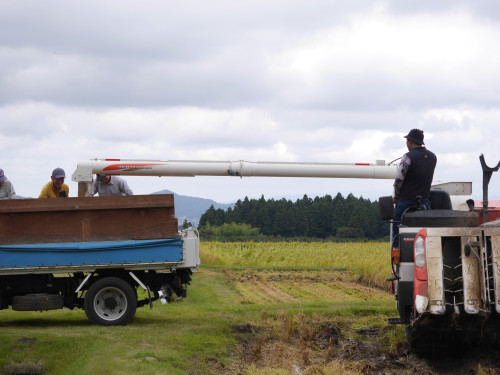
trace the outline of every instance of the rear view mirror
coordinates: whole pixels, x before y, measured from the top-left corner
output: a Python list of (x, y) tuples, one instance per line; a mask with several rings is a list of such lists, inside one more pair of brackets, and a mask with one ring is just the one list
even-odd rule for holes
[(382, 220), (390, 220), (394, 219), (394, 209), (393, 200), (392, 196), (386, 196), (384, 197), (380, 197), (379, 200), (379, 205), (381, 217)]

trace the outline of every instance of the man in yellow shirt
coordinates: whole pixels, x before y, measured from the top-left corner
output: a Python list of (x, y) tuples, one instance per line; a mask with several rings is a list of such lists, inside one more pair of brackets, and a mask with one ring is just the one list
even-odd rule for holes
[(53, 170), (51, 178), (52, 181), (48, 183), (43, 187), (41, 192), (38, 198), (48, 198), (69, 197), (69, 188), (65, 183), (64, 185), (65, 173), (62, 168), (57, 168)]

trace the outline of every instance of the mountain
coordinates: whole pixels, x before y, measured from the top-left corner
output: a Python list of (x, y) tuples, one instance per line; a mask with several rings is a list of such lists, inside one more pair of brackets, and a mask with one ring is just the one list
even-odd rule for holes
[(201, 215), (213, 205), (216, 209), (220, 208), (225, 210), (230, 207), (234, 207), (234, 203), (224, 204), (216, 202), (210, 199), (180, 195), (169, 190), (157, 191), (151, 194), (174, 194), (175, 213), (179, 222), (179, 228), (181, 228), (185, 218), (186, 220), (192, 223), (195, 228), (198, 226)]

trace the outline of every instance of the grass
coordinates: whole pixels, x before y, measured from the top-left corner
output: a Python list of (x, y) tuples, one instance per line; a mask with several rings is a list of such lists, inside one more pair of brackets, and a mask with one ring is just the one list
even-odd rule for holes
[[(385, 243), (364, 244), (282, 243), (259, 244), (202, 243), (200, 247), (203, 266), (193, 277), (187, 298), (178, 303), (163, 305), (156, 301), (153, 310), (145, 307), (139, 309), (132, 323), (124, 327), (103, 327), (90, 325), (83, 311), (58, 310), (46, 312), (17, 312), (10, 310), (0, 310), (0, 373), (12, 373), (22, 368), (42, 368), (44, 374), (132, 374), (138, 372), (146, 374), (230, 374), (238, 371), (242, 374), (290, 374), (290, 365), (295, 364), (311, 373), (361, 373), (362, 369), (343, 361), (325, 357), (333, 348), (321, 340), (323, 326), (333, 324), (348, 330), (367, 325), (377, 328), (384, 326), (386, 318), (395, 314), (393, 298), (380, 281), (389, 273)], [(385, 332), (381, 331), (380, 338), (389, 351), (402, 338), (400, 331)], [(290, 360), (278, 364), (274, 360), (279, 353)]]
[[(148, 374), (164, 373), (183, 374), (192, 364), (193, 356), (223, 357), (227, 355), (226, 348), (233, 341), (229, 335), (229, 326), (219, 319), (212, 319), (208, 322), (201, 318), (199, 312), (194, 314), (191, 308), (180, 305), (168, 307), (156, 306), (154, 311), (140, 309), (133, 323), (125, 327), (102, 327), (90, 326), (81, 312), (72, 312), (71, 317), (64, 316), (64, 311), (44, 312), (39, 318), (33, 313), (5, 317), (3, 313), (0, 337), (0, 368), (10, 364), (30, 365), (41, 364), (50, 374), (107, 374), (134, 373), (138, 371)], [(26, 343), (27, 337), (32, 341)]]

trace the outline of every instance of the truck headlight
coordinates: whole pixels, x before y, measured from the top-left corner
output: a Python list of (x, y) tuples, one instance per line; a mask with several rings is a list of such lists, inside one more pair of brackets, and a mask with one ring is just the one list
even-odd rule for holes
[(416, 266), (421, 268), (425, 266), (425, 242), (423, 237), (419, 236), (416, 237), (414, 244), (414, 258), (415, 264)]

